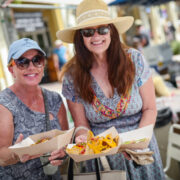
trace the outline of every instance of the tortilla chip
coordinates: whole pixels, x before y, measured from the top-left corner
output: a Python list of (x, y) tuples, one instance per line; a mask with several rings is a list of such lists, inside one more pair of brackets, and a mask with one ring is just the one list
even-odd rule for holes
[(67, 152), (73, 154), (87, 154), (85, 155), (94, 154), (98, 154), (103, 152), (106, 151), (110, 150), (112, 148), (116, 147), (118, 144), (119, 136), (117, 136), (114, 138), (113, 139), (111, 134), (107, 134), (105, 137), (101, 136), (102, 137), (97, 136), (93, 136), (95, 135), (91, 132), (93, 131), (88, 131), (87, 138), (87, 142), (83, 144), (83, 147), (80, 146), (82, 145), (77, 144), (72, 147), (71, 149), (67, 149)]

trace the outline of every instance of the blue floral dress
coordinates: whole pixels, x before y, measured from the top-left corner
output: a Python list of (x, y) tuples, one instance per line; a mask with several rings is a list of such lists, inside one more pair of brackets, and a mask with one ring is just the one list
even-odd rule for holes
[[(150, 78), (151, 74), (149, 67), (147, 63), (144, 58), (140, 52), (134, 49), (129, 49), (127, 52), (131, 58), (135, 65), (136, 73), (135, 80), (131, 89), (126, 97), (122, 96), (123, 95), (119, 96), (116, 89), (114, 89), (114, 95), (111, 99), (106, 97), (94, 78), (92, 77), (92, 87), (94, 94), (94, 101), (90, 104), (84, 101), (78, 95), (75, 91), (73, 84), (73, 80), (69, 74), (66, 74), (63, 81), (63, 88), (62, 92), (65, 97), (69, 100), (79, 103), (83, 104), (88, 121), (94, 134), (98, 134), (113, 126), (115, 126), (119, 133), (126, 132), (138, 128), (139, 123), (142, 115), (141, 108), (142, 110), (142, 100), (139, 92), (139, 88)], [(111, 156), (107, 156), (108, 161), (110, 165), (111, 169), (115, 169), (124, 170), (127, 172), (127, 180), (164, 180), (164, 174), (161, 159), (159, 152), (157, 143), (155, 138), (153, 134), (149, 147), (154, 153), (154, 163), (147, 165), (139, 166), (131, 160), (126, 160), (122, 154), (118, 154)], [(86, 161), (87, 165), (87, 171), (95, 171), (95, 168), (93, 160), (88, 160), (90, 161)]]
[[(40, 112), (33, 111), (26, 106), (8, 87), (0, 93), (0, 104), (7, 108), (12, 113), (14, 122), (14, 132), (13, 145), (21, 132), (24, 136), (24, 138), (34, 134), (39, 133), (46, 131), (45, 122), (45, 114)], [(41, 166), (40, 158), (36, 158), (25, 163), (20, 163), (20, 162), (16, 164), (4, 167), (0, 167), (0, 180), (46, 180), (45, 174), (43, 172), (43, 168), (37, 169), (37, 167)], [(46, 95), (47, 97), (49, 113), (53, 115), (54, 119), (49, 121), (51, 122), (50, 123), (51, 129), (61, 129), (58, 119), (57, 115), (59, 111), (59, 109), (62, 103), (62, 100), (59, 94), (54, 92), (49, 91), (45, 89), (43, 89), (43, 91)]]

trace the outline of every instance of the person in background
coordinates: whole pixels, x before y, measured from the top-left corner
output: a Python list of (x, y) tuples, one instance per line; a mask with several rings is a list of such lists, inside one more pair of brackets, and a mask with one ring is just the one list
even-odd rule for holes
[(134, 38), (136, 37), (136, 38), (140, 39), (141, 46), (144, 47), (149, 46), (150, 44), (150, 36), (148, 32), (143, 25), (142, 21), (140, 19), (136, 19), (135, 22), (135, 26), (136, 30)]
[(53, 50), (53, 61), (55, 69), (57, 76), (58, 81), (59, 79), (59, 77), (61, 69), (63, 66), (67, 61), (67, 50), (65, 46), (63, 44), (61, 40), (57, 40), (54, 42), (55, 48)]
[(55, 44), (55, 47), (53, 51), (53, 56), (55, 67), (60, 70), (67, 61), (67, 50), (65, 46), (63, 44), (61, 40), (56, 40), (54, 44)]
[[(63, 67), (62, 72), (63, 82), (62, 93), (67, 100), (68, 106), (73, 118), (76, 129), (76, 142), (85, 142), (87, 138), (87, 133), (89, 129), (96, 135), (104, 131), (113, 126), (117, 129), (119, 133), (125, 132), (146, 126), (151, 124), (155, 124), (157, 113), (155, 99), (155, 94), (150, 70), (142, 54), (137, 50), (125, 46), (120, 40), (120, 35), (128, 30), (133, 25), (133, 17), (129, 16), (124, 17), (110, 18), (108, 11), (108, 6), (101, 0), (84, 0), (77, 6), (76, 13), (77, 26), (58, 31), (56, 36), (63, 41), (69, 43), (74, 43), (75, 51), (74, 57)], [(154, 134), (148, 148), (154, 152), (154, 163), (148, 165), (138, 166), (131, 160), (126, 159), (122, 153), (106, 157), (111, 169), (125, 170), (127, 175), (127, 180), (164, 180), (164, 173), (158, 147)], [(86, 162), (86, 171), (95, 171), (94, 159)]]
[(176, 36), (175, 38), (175, 32), (176, 30), (172, 22), (168, 21), (165, 21), (164, 28), (164, 30), (166, 38), (167, 41), (170, 42), (174, 40), (175, 40)]
[(134, 36), (132, 39), (132, 47), (140, 51), (142, 51), (143, 46), (142, 45), (140, 37)]
[[(15, 41), (10, 45), (8, 60), (8, 69), (14, 79), (14, 83), (9, 87), (0, 92), (0, 157), (0, 180), (16, 180), (14, 179), (22, 180), (38, 180), (55, 179), (55, 177), (50, 177), (45, 175), (42, 168), (37, 168), (41, 166), (40, 158), (37, 157), (41, 155), (33, 156), (25, 155), (20, 159), (16, 154), (11, 152), (8, 148), (10, 146), (21, 141), (31, 135), (46, 131), (45, 108), (44, 99), (44, 95), (46, 96), (46, 100), (48, 105), (50, 124), (51, 129), (55, 129), (68, 130), (68, 123), (66, 115), (66, 111), (62, 99), (58, 93), (50, 91), (40, 87), (39, 84), (43, 76), (45, 63), (45, 53), (36, 42), (28, 38), (24, 38)], [(57, 157), (63, 157), (65, 154), (63, 148), (52, 152), (49, 158), (52, 165), (60, 165), (63, 160), (56, 160)]]

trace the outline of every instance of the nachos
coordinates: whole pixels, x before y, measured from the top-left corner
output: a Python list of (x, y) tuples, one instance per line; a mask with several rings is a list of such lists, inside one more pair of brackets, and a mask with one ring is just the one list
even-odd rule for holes
[(101, 136), (93, 136), (95, 135), (91, 132), (93, 131), (88, 131), (87, 140), (87, 142), (79, 143), (78, 143), (71, 148), (68, 148), (66, 149), (67, 153), (74, 154), (87, 154), (85, 155), (94, 154), (98, 154), (104, 152), (106, 152), (112, 148), (116, 147), (118, 144), (119, 136), (116, 136), (114, 139), (111, 134), (107, 134), (105, 137)]

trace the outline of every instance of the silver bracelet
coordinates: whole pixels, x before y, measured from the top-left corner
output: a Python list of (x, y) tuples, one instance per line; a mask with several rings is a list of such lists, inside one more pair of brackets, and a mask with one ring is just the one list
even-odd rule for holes
[(82, 129), (85, 130), (90, 130), (90, 129), (84, 126), (78, 126), (75, 130), (73, 136), (73, 140), (77, 132), (78, 131)]

